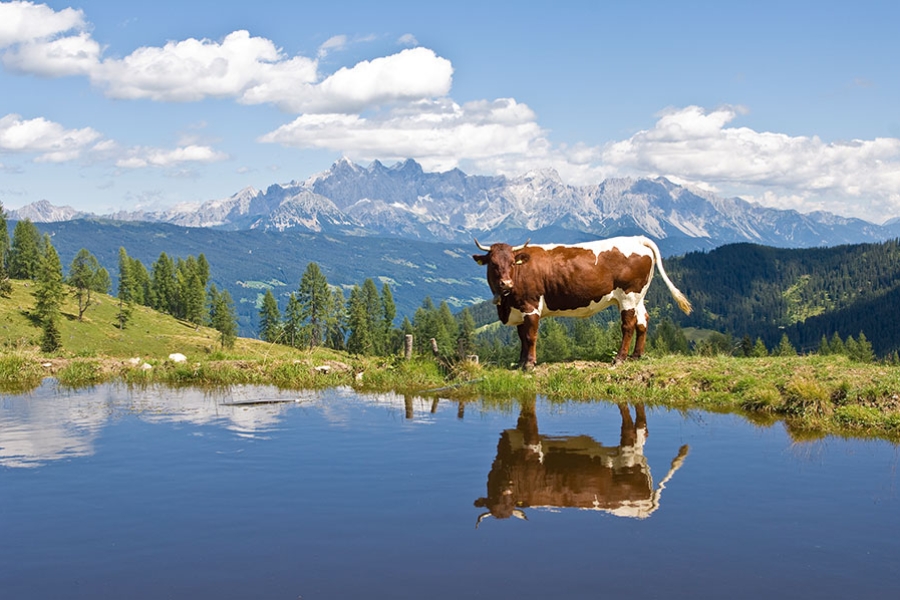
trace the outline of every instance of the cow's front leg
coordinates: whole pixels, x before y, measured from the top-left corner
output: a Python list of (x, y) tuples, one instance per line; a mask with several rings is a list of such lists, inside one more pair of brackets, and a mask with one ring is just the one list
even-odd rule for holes
[(627, 357), (634, 333), (637, 321), (634, 309), (630, 309), (621, 311), (621, 318), (622, 342), (619, 350), (612, 364), (618, 364), (624, 362)]
[(521, 344), (519, 367), (524, 370), (528, 370), (533, 369), (536, 363), (536, 345), (538, 333), (540, 316), (534, 314), (525, 314), (523, 323), (517, 326), (518, 334), (520, 338)]

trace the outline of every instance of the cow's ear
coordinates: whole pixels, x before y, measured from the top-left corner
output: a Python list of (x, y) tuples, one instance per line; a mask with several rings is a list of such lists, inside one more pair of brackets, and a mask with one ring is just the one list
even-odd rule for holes
[(473, 255), (472, 257), (474, 261), (480, 265), (484, 266), (487, 262), (487, 255)]
[(516, 265), (520, 265), (526, 263), (530, 259), (530, 255), (526, 253), (519, 253), (515, 258), (515, 263)]

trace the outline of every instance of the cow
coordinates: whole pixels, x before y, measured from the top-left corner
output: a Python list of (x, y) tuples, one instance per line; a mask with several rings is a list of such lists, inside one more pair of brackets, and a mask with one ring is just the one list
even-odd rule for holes
[(648, 434), (645, 411), (642, 404), (636, 404), (634, 420), (627, 404), (618, 404), (622, 420), (619, 446), (605, 446), (587, 435), (571, 436), (547, 436), (539, 433), (534, 401), (522, 402), (517, 428), (502, 432), (493, 464), (487, 478), (487, 496), (474, 501), (474, 506), (488, 509), (477, 518), (476, 527), (487, 517), (527, 519), (524, 508), (574, 508), (600, 511), (620, 517), (643, 519), (652, 515), (659, 507), (662, 492), (674, 474), (683, 464), (690, 448), (686, 445), (681, 446), (666, 475), (655, 488), (643, 450)]
[(521, 344), (519, 366), (525, 370), (533, 368), (536, 362), (536, 345), (540, 318), (550, 316), (588, 317), (611, 305), (616, 305), (621, 313), (622, 343), (612, 363), (617, 364), (626, 360), (633, 336), (635, 344), (630, 358), (639, 359), (644, 351), (648, 320), (644, 299), (656, 267), (681, 310), (688, 314), (692, 311), (690, 302), (673, 284), (664, 270), (659, 249), (653, 241), (643, 236), (613, 238), (571, 245), (553, 244), (512, 246), (499, 242), (486, 247), (475, 239), (476, 246), (487, 254), (473, 255), (474, 262), (487, 267), (487, 278), (501, 323), (517, 327)]

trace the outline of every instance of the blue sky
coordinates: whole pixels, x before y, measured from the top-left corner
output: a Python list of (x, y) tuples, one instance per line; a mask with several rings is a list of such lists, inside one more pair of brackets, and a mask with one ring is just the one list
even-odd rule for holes
[(469, 173), (517, 175), (552, 167), (570, 184), (589, 184), (620, 176), (662, 176), (725, 196), (738, 195), (765, 205), (807, 211), (824, 210), (877, 222), (900, 215), (900, 3), (878, 2), (520, 2), (223, 2), (158, 0), (146, 3), (89, 1), (76, 2), (0, 2), (0, 201), (9, 210), (40, 200), (94, 212), (158, 208), (227, 197), (245, 187), (304, 179), (324, 170), (343, 155), (363, 164), (415, 158), (428, 170), (460, 168)]

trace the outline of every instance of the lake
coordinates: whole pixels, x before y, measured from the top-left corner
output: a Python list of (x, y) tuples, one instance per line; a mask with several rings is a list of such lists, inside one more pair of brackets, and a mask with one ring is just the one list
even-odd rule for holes
[(868, 598), (895, 597), (900, 583), (900, 494), (897, 447), (885, 441), (827, 438), (810, 442), (794, 442), (781, 424), (760, 428), (737, 416), (608, 403), (551, 403), (542, 397), (498, 406), (384, 394), (367, 396), (345, 388), (303, 393), (249, 385), (220, 390), (151, 388), (143, 391), (110, 384), (87, 390), (62, 390), (51, 380), (30, 394), (0, 397), (0, 597), (5, 599), (84, 598), (211, 598), (411, 598)]

